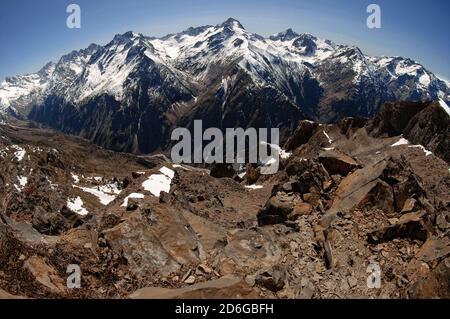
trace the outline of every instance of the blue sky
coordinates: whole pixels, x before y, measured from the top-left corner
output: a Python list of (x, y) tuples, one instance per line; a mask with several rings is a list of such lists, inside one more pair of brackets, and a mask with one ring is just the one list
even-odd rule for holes
[[(450, 80), (450, 47), (449, 34), (450, 0), (429, 0), (425, 1), (411, 0), (265, 0), (163, 0), (159, 1), (147, 0), (42, 0), (38, 1), (22, 0), (0, 0), (0, 82), (7, 76), (38, 71), (47, 61), (57, 60), (60, 56), (73, 50), (86, 47), (91, 43), (105, 44), (111, 40), (115, 34), (131, 30), (154, 36), (158, 36), (181, 31), (190, 26), (198, 26), (208, 24), (217, 24), (231, 17), (238, 19), (247, 30), (264, 35), (270, 35), (290, 27), (299, 32), (306, 32), (341, 43), (357, 45), (366, 53), (373, 55), (401, 55), (415, 59), (440, 76)], [(372, 3), (380, 4), (382, 11), (382, 29), (372, 31), (366, 27), (366, 7)], [(66, 24), (67, 15), (66, 8), (71, 2), (81, 6), (82, 14), (82, 29), (67, 29)]]

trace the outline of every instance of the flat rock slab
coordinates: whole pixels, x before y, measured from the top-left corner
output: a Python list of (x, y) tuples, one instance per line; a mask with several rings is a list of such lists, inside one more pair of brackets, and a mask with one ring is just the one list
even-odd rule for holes
[(241, 279), (233, 276), (225, 276), (219, 279), (196, 284), (191, 286), (177, 289), (171, 289), (156, 287), (149, 287), (138, 290), (130, 295), (129, 297), (133, 299), (243, 299), (241, 298), (252, 299), (258, 298), (258, 293)]

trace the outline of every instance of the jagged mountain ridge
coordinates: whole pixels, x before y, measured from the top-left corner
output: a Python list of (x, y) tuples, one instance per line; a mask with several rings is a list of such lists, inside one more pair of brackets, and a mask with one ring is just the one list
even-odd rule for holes
[(0, 85), (0, 112), (29, 118), (69, 133), (85, 137), (102, 146), (117, 150), (139, 153), (147, 153), (167, 146), (171, 128), (176, 125), (191, 126), (193, 119), (202, 118), (206, 127), (280, 127), (285, 135), (295, 128), (299, 119), (308, 118), (330, 123), (346, 116), (372, 116), (384, 102), (403, 100), (450, 100), (450, 86), (414, 61), (398, 57), (369, 57), (356, 47), (344, 46), (306, 34), (299, 34), (290, 29), (267, 38), (249, 32), (236, 20), (230, 19), (219, 25), (194, 28), (160, 38), (152, 38), (133, 32), (118, 35), (106, 46), (92, 45), (85, 49), (65, 55), (56, 63), (51, 63), (35, 74), (9, 78)]

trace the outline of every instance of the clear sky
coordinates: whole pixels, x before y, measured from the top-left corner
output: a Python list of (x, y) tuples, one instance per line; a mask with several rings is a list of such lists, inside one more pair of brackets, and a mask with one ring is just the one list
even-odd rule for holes
[[(300, 33), (305, 32), (341, 43), (359, 46), (365, 53), (373, 55), (400, 55), (417, 60), (439, 76), (450, 79), (450, 23), (450, 0), (444, 0), (284, 0), (83, 0), (0, 0), (0, 82), (7, 76), (38, 71), (47, 61), (56, 60), (61, 56), (73, 50), (86, 47), (91, 43), (105, 44), (111, 40), (115, 34), (131, 30), (151, 36), (160, 36), (180, 31), (192, 26), (220, 23), (230, 17), (238, 19), (247, 30), (266, 36), (291, 28)], [(366, 7), (372, 3), (380, 4), (382, 11), (382, 29), (371, 30), (366, 27)], [(71, 2), (81, 6), (81, 29), (67, 29), (66, 24), (67, 14), (65, 9)]]

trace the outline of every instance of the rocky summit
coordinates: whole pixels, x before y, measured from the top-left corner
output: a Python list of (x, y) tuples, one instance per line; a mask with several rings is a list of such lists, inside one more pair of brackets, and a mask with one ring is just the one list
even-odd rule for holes
[[(0, 125), (0, 298), (279, 298), (283, 299), (356, 298), (450, 298), (450, 225), (449, 117), (442, 102), (387, 102), (374, 117), (345, 117), (331, 125), (304, 119), (293, 122), (282, 149), (286, 152), (276, 175), (261, 175), (259, 165), (249, 165), (236, 171), (231, 167), (177, 165), (162, 154), (138, 155), (115, 152), (100, 147), (87, 140), (42, 127), (33, 122), (15, 119)], [(157, 68), (167, 76), (178, 93), (171, 96), (172, 88), (165, 91), (167, 112), (196, 108), (188, 105), (195, 91), (180, 82), (185, 70), (195, 67), (196, 75), (204, 74), (206, 67), (187, 58), (186, 52), (221, 52), (224, 41), (237, 50), (250, 50), (240, 62), (245, 67), (252, 57), (250, 40), (262, 44), (268, 41), (247, 33), (233, 20), (219, 27), (205, 27), (160, 39), (150, 39), (134, 34), (119, 36), (109, 45), (136, 52), (125, 60), (131, 63), (141, 55), (140, 47), (148, 46), (142, 56), (157, 53), (165, 58), (154, 62), (145, 59), (148, 68)], [(86, 104), (82, 107), (67, 99), (64, 105), (71, 108), (52, 117), (53, 124), (72, 132), (102, 121), (93, 114), (92, 100), (79, 96)], [(76, 58), (83, 66), (78, 84), (101, 92), (101, 88), (88, 83), (96, 60), (115, 61), (111, 50), (94, 46), (65, 58), (63, 64)], [(311, 36), (298, 35), (291, 31), (273, 37), (270, 41), (294, 41), (298, 50), (288, 54), (310, 57), (332, 44), (321, 42)], [(51, 110), (60, 97), (48, 95), (47, 102), (33, 107), (32, 116), (38, 118)], [(69, 265), (80, 267), (79, 288), (69, 289)], [(167, 78), (146, 79), (146, 92), (157, 100), (160, 92), (150, 90), (153, 84)], [(123, 116), (139, 116), (112, 100), (105, 108), (120, 108)], [(223, 86), (221, 92), (222, 102), (239, 98)], [(124, 146), (133, 132), (122, 128), (130, 134), (114, 141)], [(130, 101), (137, 97), (124, 90), (122, 99)], [(95, 101), (103, 103), (111, 99), (109, 95), (99, 95)], [(67, 127), (65, 114), (77, 119)], [(250, 81), (236, 72), (234, 81)], [(128, 77), (129, 87), (143, 85)], [(178, 109), (167, 102), (178, 98)], [(163, 70), (160, 66), (170, 60), (174, 63)], [(365, 58), (355, 50), (349, 57)], [(224, 114), (233, 114), (225, 103)], [(98, 139), (105, 131), (95, 130)], [(209, 98), (215, 100), (220, 97), (212, 94)], [(292, 108), (288, 98), (285, 107)], [(330, 58), (338, 53), (332, 49)], [(108, 125), (116, 122), (113, 116)]]

